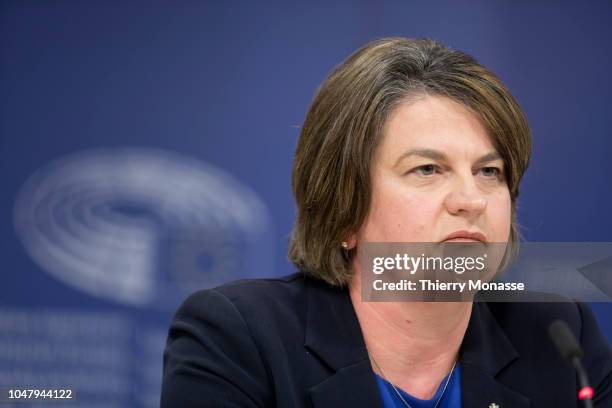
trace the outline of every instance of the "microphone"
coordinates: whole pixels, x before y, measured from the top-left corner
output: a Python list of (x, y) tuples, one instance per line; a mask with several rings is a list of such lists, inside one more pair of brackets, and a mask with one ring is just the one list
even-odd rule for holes
[(578, 342), (565, 322), (561, 320), (556, 320), (548, 327), (548, 334), (552, 341), (563, 358), (571, 364), (577, 371), (580, 388), (578, 394), (578, 398), (583, 401), (586, 408), (593, 408), (592, 399), (594, 395), (594, 390), (589, 385), (588, 378), (581, 361), (583, 356), (583, 352)]

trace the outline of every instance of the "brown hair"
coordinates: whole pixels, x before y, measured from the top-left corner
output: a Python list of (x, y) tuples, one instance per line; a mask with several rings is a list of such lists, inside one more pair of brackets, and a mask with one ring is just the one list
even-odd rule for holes
[(309, 275), (339, 286), (347, 284), (351, 278), (350, 258), (340, 244), (360, 228), (368, 212), (371, 198), (370, 166), (374, 151), (380, 140), (386, 119), (397, 104), (409, 97), (421, 94), (446, 96), (468, 107), (480, 117), (490, 136), (493, 144), (504, 160), (506, 170), (506, 178), (512, 202), (512, 225), (505, 262), (516, 254), (520, 234), (516, 223), (516, 200), (519, 194), (519, 183), (529, 163), (531, 148), (530, 131), (524, 114), (516, 101), (501, 81), (469, 55), (448, 48), (432, 40), (424, 39), (385, 38), (369, 43), (357, 51), (335, 69), (320, 87), (310, 107), (303, 125), (295, 154), (292, 178), (292, 187), (297, 206), (297, 216), (289, 246), (288, 257), (295, 265)]

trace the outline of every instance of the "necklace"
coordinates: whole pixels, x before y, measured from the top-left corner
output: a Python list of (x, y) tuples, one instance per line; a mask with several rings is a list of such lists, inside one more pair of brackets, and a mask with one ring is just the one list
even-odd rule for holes
[[(390, 385), (406, 407), (412, 408), (410, 404), (406, 401), (394, 384), (387, 380), (386, 376), (374, 358), (370, 355), (372, 361), (376, 367), (380, 372), (382, 376)], [(450, 371), (446, 380), (439, 398), (435, 403), (434, 408), (437, 408), (444, 395), (455, 368), (457, 360), (455, 360)]]

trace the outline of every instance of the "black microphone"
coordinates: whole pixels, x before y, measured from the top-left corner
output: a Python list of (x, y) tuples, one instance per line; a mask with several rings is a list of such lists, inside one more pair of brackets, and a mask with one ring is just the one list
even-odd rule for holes
[(594, 395), (594, 390), (589, 385), (588, 378), (581, 361), (583, 356), (583, 352), (578, 342), (565, 322), (561, 320), (555, 320), (549, 327), (548, 332), (551, 339), (562, 356), (565, 359), (576, 369), (580, 385), (580, 389), (578, 393), (578, 398), (583, 401), (586, 408), (593, 408), (592, 399)]

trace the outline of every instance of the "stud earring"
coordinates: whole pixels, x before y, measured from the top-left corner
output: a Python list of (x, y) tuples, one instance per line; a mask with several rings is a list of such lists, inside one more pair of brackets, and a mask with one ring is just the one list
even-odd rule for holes
[(341, 244), (342, 248), (347, 249), (348, 249), (348, 243), (346, 241), (342, 241)]

